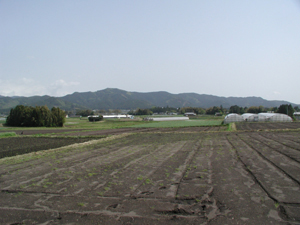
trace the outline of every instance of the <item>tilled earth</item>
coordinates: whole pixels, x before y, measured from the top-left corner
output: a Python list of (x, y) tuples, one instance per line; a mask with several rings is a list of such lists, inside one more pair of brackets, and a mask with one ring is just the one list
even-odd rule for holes
[(76, 143), (80, 143), (89, 141), (90, 140), (95, 139), (95, 137), (93, 138), (67, 138), (59, 137), (61, 138), (55, 137), (15, 137), (13, 138), (4, 138), (0, 139), (0, 158), (8, 157), (23, 154), (56, 148), (69, 145)]
[(144, 224), (300, 224), (300, 131), (223, 132), (153, 132), (122, 134), (58, 149), (0, 159), (0, 224)]
[[(228, 128), (225, 126), (209, 126), (207, 127), (191, 127), (169, 128), (122, 128), (116, 129), (96, 130), (74, 129), (70, 129), (64, 128), (56, 129), (50, 128), (52, 129), (31, 129), (19, 130), (21, 129), (16, 130), (12, 129), (8, 131), (10, 132), (14, 132), (19, 135), (24, 135), (24, 136), (28, 135), (47, 134), (59, 136), (85, 136), (108, 135), (112, 135), (125, 133), (129, 133), (152, 132), (156, 132), (154, 131), (164, 132), (179, 131), (184, 132), (188, 131), (192, 132), (209, 131), (224, 131)], [(6, 130), (0, 130), (0, 134), (2, 132), (9, 132)]]
[(268, 130), (287, 129), (300, 129), (300, 122), (263, 122), (259, 123), (255, 122), (242, 122), (240, 123), (236, 123), (236, 126), (238, 130), (253, 130), (251, 131), (260, 130)]

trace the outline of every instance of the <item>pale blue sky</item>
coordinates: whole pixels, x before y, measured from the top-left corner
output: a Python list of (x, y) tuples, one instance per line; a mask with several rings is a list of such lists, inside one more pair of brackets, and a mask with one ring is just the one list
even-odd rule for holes
[(166, 0), (93, 1), (89, 0), (51, 0), (46, 1), (34, 0), (0, 0), (0, 95), (10, 96), (17, 95), (27, 96), (42, 95), (61, 96), (75, 92), (95, 91), (104, 89), (108, 87), (140, 92), (165, 91), (175, 93), (193, 92), (227, 97), (232, 96), (238, 97), (257, 96), (270, 100), (285, 100), (299, 104), (300, 100), (300, 1), (292, 0), (199, 0), (190, 1)]

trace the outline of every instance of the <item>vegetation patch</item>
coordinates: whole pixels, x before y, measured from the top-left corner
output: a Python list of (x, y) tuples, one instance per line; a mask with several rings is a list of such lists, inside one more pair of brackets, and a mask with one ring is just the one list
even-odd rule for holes
[(165, 128), (180, 127), (184, 127), (203, 126), (220, 126), (222, 122), (222, 120), (200, 120), (192, 119), (194, 120), (178, 121), (168, 121), (156, 122), (152, 122), (136, 125), (130, 127), (149, 128)]
[(10, 137), (17, 136), (15, 132), (2, 132), (4, 133), (0, 133), (0, 138), (6, 137)]

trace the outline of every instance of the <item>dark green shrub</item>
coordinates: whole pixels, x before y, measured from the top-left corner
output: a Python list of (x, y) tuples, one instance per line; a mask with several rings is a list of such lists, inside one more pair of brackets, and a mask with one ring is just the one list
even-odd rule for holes
[(90, 122), (94, 122), (103, 120), (103, 116), (101, 115), (90, 115), (92, 116), (88, 116), (88, 118)]

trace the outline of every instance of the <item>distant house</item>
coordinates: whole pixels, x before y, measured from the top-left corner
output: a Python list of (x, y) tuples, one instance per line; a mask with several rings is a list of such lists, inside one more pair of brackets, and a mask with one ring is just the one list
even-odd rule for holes
[(133, 119), (134, 117), (131, 115), (125, 114), (127, 115), (122, 115), (116, 114), (118, 115), (104, 115), (103, 118), (106, 119), (116, 119), (125, 118), (129, 118)]
[(299, 120), (300, 120), (300, 112), (294, 112), (293, 114), (296, 119)]
[(186, 112), (185, 114), (184, 112), (184, 116), (188, 116), (188, 117), (192, 116), (196, 116), (197, 115), (193, 112)]

